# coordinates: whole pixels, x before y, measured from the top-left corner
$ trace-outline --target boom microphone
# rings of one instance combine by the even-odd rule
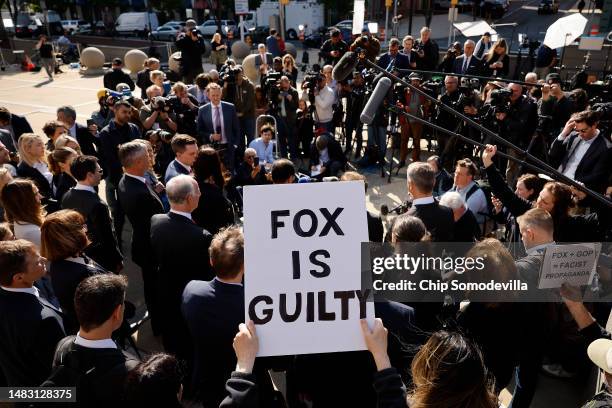
[[[392,85],[392,81],[387,77],[382,77],[378,82],[376,86],[364,108],[360,116],[360,121],[369,125],[373,122],[374,117],[376,114],[380,105],[383,101]]]
[[[342,81],[350,75],[353,71],[357,65],[359,60],[357,52],[346,52],[343,56],[334,67],[332,73],[332,77],[337,81]]]

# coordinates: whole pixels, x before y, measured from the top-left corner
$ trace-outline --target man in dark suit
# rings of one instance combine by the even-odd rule
[[[112,333],[122,325],[124,314],[124,302],[127,286],[127,279],[124,275],[98,274],[87,278],[78,285],[75,294],[75,308],[80,327],[76,336],[68,336],[59,342],[53,361],[54,372],[42,386],[47,387],[76,387],[76,398],[78,406],[89,407],[124,406],[125,391],[125,381],[130,370],[138,364],[138,360],[120,349],[112,339]]]
[[[195,355],[192,382],[196,400],[203,401],[204,406],[217,407],[225,396],[225,382],[235,368],[236,360],[231,344],[240,324],[244,322],[244,289],[242,282],[244,271],[244,238],[238,227],[231,227],[215,234],[209,249],[211,264],[217,276],[209,282],[196,280],[188,283],[182,295],[182,312],[193,341]],[[259,370],[256,363],[255,372],[258,376],[258,386],[263,389],[269,389],[269,379],[265,370]],[[259,406],[270,406],[264,403]]]
[[[476,218],[469,208],[467,208],[465,201],[459,193],[455,192],[446,192],[440,199],[440,204],[449,208],[453,211],[454,223],[454,238],[455,242],[475,242],[480,239],[482,234]]]
[[[407,169],[407,178],[408,190],[413,200],[412,205],[408,212],[409,215],[413,215],[422,220],[430,233],[433,241],[442,242],[450,242],[454,241],[454,221],[452,209],[440,205],[438,201],[433,197],[433,189],[435,182],[435,172],[427,163],[419,162],[412,162]]]
[[[209,280],[214,277],[208,255],[208,251],[212,237],[210,233],[194,223],[190,214],[198,205],[201,194],[197,182],[189,175],[178,175],[168,182],[166,189],[171,208],[169,213],[154,215],[151,220],[151,246],[157,259],[157,295],[161,306],[159,313],[162,339],[165,350],[189,361],[192,357],[189,333],[181,315],[181,301],[184,288],[192,280]]]
[[[598,128],[597,112],[591,111],[584,111],[575,114],[571,117],[558,137],[552,142],[549,152],[550,164],[555,167],[566,176],[583,183],[588,187],[603,194],[607,186],[607,182],[612,166],[612,145],[608,135],[604,135]]]
[[[310,160],[311,170],[315,170],[316,166],[321,166],[319,174],[313,176],[313,178],[321,179],[330,176],[334,177],[338,175],[339,171],[344,170],[347,160],[338,141],[329,134],[318,135],[317,137],[311,146],[310,155]]]
[[[144,176],[149,166],[149,160],[146,145],[139,141],[131,141],[120,146],[119,153],[120,160],[125,172],[118,185],[118,201],[129,220],[132,226],[131,256],[134,263],[141,267],[144,287],[145,302],[149,313],[154,334],[158,334],[159,330],[156,318],[157,307],[155,286],[156,264],[153,254],[150,238],[151,217],[156,214],[164,213],[163,205],[156,193],[146,182]]]
[[[197,120],[197,130],[200,143],[206,144],[211,143],[220,154],[227,168],[231,170],[234,168],[234,161],[235,149],[239,145],[241,134],[238,117],[233,104],[221,100],[222,91],[220,86],[215,83],[210,83],[207,87],[207,92],[210,102],[199,108]]]
[[[76,139],[80,146],[83,154],[88,155],[97,156],[98,145],[97,147],[98,140],[95,135],[97,130],[97,125],[92,125],[90,129],[76,122],[76,110],[71,106],[62,106],[57,109],[57,120],[64,123],[64,124],[68,130],[68,134]]]
[[[464,44],[464,54],[456,57],[453,63],[453,73],[458,74],[479,75],[479,68],[482,62],[474,55],[475,45],[474,41],[467,39]]]
[[[0,107],[0,128],[3,128],[10,133],[12,141],[12,146],[6,145],[12,152],[16,152],[19,138],[24,133],[33,133],[32,128],[25,117],[11,113],[6,107]],[[15,150],[11,150],[12,147]]]
[[[128,85],[132,91],[135,89],[135,85],[131,78],[128,74],[123,71],[123,61],[119,58],[114,58],[111,66],[112,70],[106,73],[103,78],[103,83],[105,88],[115,92],[118,84],[123,83]]]
[[[77,185],[70,190],[64,195],[61,205],[63,209],[72,209],[80,213],[86,220],[88,234],[92,242],[85,250],[86,254],[107,270],[119,273],[123,266],[123,256],[118,246],[108,206],[98,195],[96,188],[102,179],[102,170],[98,163],[98,159],[93,156],[77,156],[70,165],[71,174],[77,181]]]
[[[33,283],[46,274],[46,259],[40,256],[34,244],[24,240],[0,241],[0,311],[0,367],[9,386],[39,386],[51,373],[53,354],[58,341],[65,336],[61,312],[40,296]]]
[[[384,69],[390,69],[392,66],[391,72],[395,69],[410,69],[410,63],[408,57],[404,54],[399,52],[400,46],[401,44],[398,38],[394,38],[389,41],[389,52],[382,55],[379,59],[377,63],[378,66]]]
[[[190,175],[193,173],[192,167],[198,152],[198,148],[196,139],[188,135],[182,134],[176,134],[171,141],[171,148],[175,154],[175,158],[168,166],[165,173],[164,182],[167,183],[174,177],[181,174]]]
[[[266,45],[262,43],[258,45],[258,52],[255,58],[255,66],[260,73],[262,69],[261,66],[263,65],[267,67],[271,67],[273,63],[273,55],[269,52],[266,51]]]
[[[120,206],[117,201],[117,186],[122,175],[123,171],[118,155],[118,148],[121,144],[140,138],[140,131],[137,126],[129,122],[131,110],[131,105],[126,101],[120,101],[114,104],[114,111],[115,115],[112,121],[100,131],[98,135],[100,148],[99,153],[100,163],[104,171],[106,185],[105,189],[107,202],[111,210],[116,235],[120,249],[122,245],[122,234],[124,222],[124,214]]]

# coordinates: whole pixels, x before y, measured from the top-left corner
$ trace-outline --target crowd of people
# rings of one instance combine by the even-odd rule
[[[258,85],[247,78],[241,66],[224,58],[219,37],[215,69],[203,73],[199,33],[188,30],[181,39],[183,81],[169,82],[157,59],[149,58],[135,83],[122,69],[122,61],[116,58],[97,95],[99,108],[83,126],[72,106],[58,107],[55,119],[36,132],[25,117],[0,109],[0,238],[0,385],[15,387],[76,386],[78,406],[185,406],[192,403],[207,407],[351,406],[464,408],[499,406],[499,393],[514,381],[512,408],[530,407],[541,373],[584,382],[590,367],[587,356],[610,377],[611,334],[602,327],[611,309],[607,303],[584,304],[572,295],[572,287],[561,288],[562,303],[489,303],[449,304],[376,302],[374,327],[361,323],[367,351],[259,358],[256,325],[244,321],[244,240],[240,225],[243,186],[328,181],[363,181],[367,192],[366,177],[352,168],[351,155],[360,167],[395,159],[387,154],[389,128],[400,128],[399,166],[407,165],[406,211],[387,220],[368,211],[367,222],[370,242],[471,242],[469,254],[487,259],[482,275],[536,284],[547,246],[567,242],[605,242],[611,236],[610,207],[578,189],[535,173],[517,160],[500,158],[498,150],[518,159],[522,148],[609,200],[612,192],[612,145],[609,132],[580,90],[564,91],[558,73],[527,73],[526,86],[507,80],[509,64],[505,40],[468,42],[441,59],[430,29],[424,26],[418,38],[390,39],[388,51],[380,54],[380,42],[366,30],[349,45],[334,31],[320,49],[325,66],[307,74],[299,84],[295,60],[283,51],[275,32],[257,48]],[[373,86],[373,74],[359,66],[345,82],[332,78],[333,67],[348,50],[357,50],[384,69],[406,77],[415,88],[396,86],[381,106],[366,133],[359,116]],[[126,217],[130,224],[130,258],[142,272],[144,301],[154,335],[160,339],[165,352],[144,356],[135,353],[131,323],[136,307],[125,298],[128,281],[124,274]],[[417,120],[387,111],[389,104],[485,145],[481,148],[430,129]],[[513,144],[507,147],[441,107],[440,103],[462,113]],[[273,387],[270,372],[286,373],[286,391],[282,394]],[[409,71],[448,71],[443,84],[433,84],[427,74]],[[598,285],[609,285],[609,266],[600,265]],[[460,79],[462,74],[481,74],[491,79],[483,82]],[[612,402],[612,395],[607,388],[593,400]],[[421,141],[428,140],[426,157]]]

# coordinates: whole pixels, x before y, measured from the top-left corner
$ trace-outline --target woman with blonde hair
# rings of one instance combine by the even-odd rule
[[[90,243],[87,234],[87,229],[84,217],[78,212],[71,210],[61,210],[46,217],[41,227],[41,254],[50,262],[49,269],[53,290],[65,315],[64,320],[64,326],[67,334],[76,334],[78,327],[73,301],[77,286],[84,279],[95,274],[108,273],[104,268],[85,255],[84,251]]]
[[[509,72],[509,64],[508,47],[505,39],[499,38],[490,49],[483,57],[482,68],[483,76],[494,77],[507,77]]]
[[[211,41],[211,45],[212,49],[210,59],[211,63],[215,65],[217,70],[219,71],[227,59],[227,50],[228,46],[224,43],[220,33],[216,32],[213,36]]]
[[[17,177],[30,179],[35,183],[43,198],[43,205],[47,205],[51,206],[50,212],[57,209],[57,204],[54,200],[54,196],[52,188],[52,183],[53,175],[49,169],[46,157],[46,151],[44,142],[41,136],[33,133],[26,133],[21,135],[18,142],[18,149],[20,158],[20,162],[17,167]]]
[[[290,80],[292,87],[296,88],[296,84],[298,75],[298,70],[295,66],[295,61],[291,54],[287,54],[282,57],[282,62],[283,70],[282,75],[287,76]]]
[[[63,134],[56,139],[55,144],[55,148],[69,147],[70,148],[76,151],[78,155],[82,155],[82,151],[81,150],[80,145],[76,139],[71,136],[67,134]]]
[[[58,203],[60,203],[65,193],[77,184],[76,180],[72,175],[70,169],[70,165],[79,154],[73,149],[69,147],[61,147],[56,149],[48,155],[48,161],[50,169],[53,175],[53,181],[52,179],[54,195]]]
[[[2,167],[0,167],[0,197],[4,187],[10,182],[14,179],[13,178],[8,168]],[[0,220],[1,222],[4,218],[4,209],[0,199]]]

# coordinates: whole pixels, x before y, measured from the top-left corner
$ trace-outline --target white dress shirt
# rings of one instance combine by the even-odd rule
[[[72,126],[71,128],[70,126],[69,132],[70,136],[74,137],[76,140],[76,121]]]
[[[94,188],[94,187],[86,185],[80,183],[76,183],[78,184],[74,187],[72,188],[75,190],[79,190],[93,192],[91,193],[97,194],[97,193]]]
[[[428,196],[430,197],[425,197],[414,199],[412,203],[414,205],[423,205],[430,204],[434,202],[434,200],[433,196]]]
[[[80,336],[80,331],[76,336],[74,343],[83,347],[93,349],[117,349],[117,345],[115,343],[112,339],[94,340],[89,340],[84,338]]]
[[[215,126],[215,110],[218,106],[219,112],[219,118],[220,122],[219,126],[221,127],[221,139],[220,143],[227,143],[227,140],[225,134],[223,115],[222,104],[217,105],[215,106],[211,101],[211,115],[213,127]],[[213,129],[213,132],[216,132],[216,129]]]

